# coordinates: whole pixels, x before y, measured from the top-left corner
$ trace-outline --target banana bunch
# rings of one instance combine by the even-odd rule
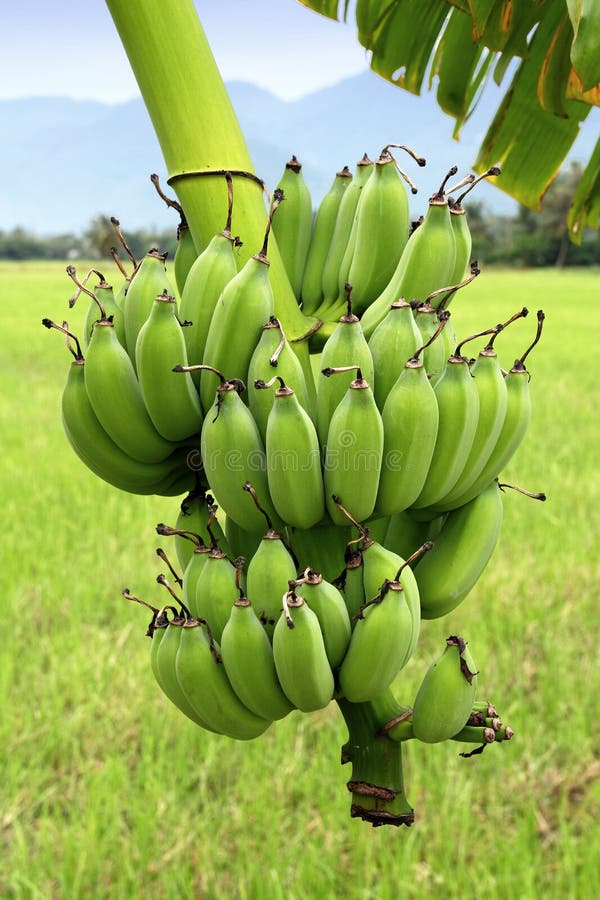
[[[513,733],[476,697],[477,673],[464,639],[453,635],[425,677],[412,705],[399,707],[394,692],[416,650],[422,622],[446,615],[461,603],[479,580],[497,545],[503,517],[501,473],[524,439],[532,413],[526,359],[541,337],[545,313],[538,311],[535,337],[509,368],[502,367],[495,348],[507,328],[528,315],[524,307],[503,323],[483,322],[481,331],[458,338],[451,321],[450,302],[478,276],[463,199],[480,179],[500,174],[497,168],[447,187],[457,168],[449,170],[420,220],[411,225],[408,192],[417,188],[397,163],[389,143],[373,162],[365,153],[352,174],[347,166],[338,172],[315,214],[298,159],[292,156],[270,201],[262,246],[242,263],[232,229],[233,177],[225,172],[224,229],[196,253],[182,209],[172,288],[161,252],[154,248],[136,263],[115,220],[117,233],[135,268],[116,294],[96,268],[81,281],[72,266],[67,271],[77,287],[70,305],[84,292],[89,298],[81,345],[67,325],[44,319],[43,324],[64,334],[73,359],[62,398],[62,420],[69,441],[84,464],[106,481],[131,493],[184,494],[174,527],[161,523],[157,533],[173,538],[181,577],[158,548],[181,592],[162,574],[157,579],[171,594],[168,605],[152,606],[150,667],[163,693],[195,724],[238,740],[254,739],[293,710],[311,713],[337,701],[351,735],[342,759],[352,762],[352,812],[375,824],[412,822],[397,765],[383,797],[367,764],[377,734],[400,746],[405,741],[487,743],[509,739]],[[280,317],[270,277],[269,242],[274,240],[307,323],[305,334],[291,334]],[[99,281],[93,291],[86,284],[94,273]],[[403,146],[420,167],[426,161]]]

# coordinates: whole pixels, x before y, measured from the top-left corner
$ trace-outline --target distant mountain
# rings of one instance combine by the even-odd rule
[[[114,105],[58,98],[34,98],[0,102],[3,139],[0,143],[0,168],[2,178],[0,230],[21,226],[42,235],[82,231],[96,213],[119,216],[125,228],[166,227],[174,223],[174,216],[158,200],[148,178],[155,170],[166,181],[163,159],[142,99]],[[316,205],[327,189],[336,171],[346,163],[352,168],[365,151],[373,158],[389,142],[408,144],[427,158],[427,168],[419,170],[411,159],[398,151],[399,163],[419,185],[419,193],[413,201],[413,214],[418,215],[450,166],[456,164],[462,174],[469,169],[496,103],[482,104],[465,127],[460,143],[451,139],[453,122],[437,108],[433,92],[417,98],[376,77],[372,72],[366,72],[293,102],[285,102],[247,83],[231,82],[228,90],[250,148],[256,171],[272,189],[277,182],[288,158],[294,153],[303,164],[303,170]],[[481,185],[479,198],[495,211],[513,211],[515,201],[488,185]],[[578,139],[578,154],[584,158],[590,153],[595,136],[589,131]]]

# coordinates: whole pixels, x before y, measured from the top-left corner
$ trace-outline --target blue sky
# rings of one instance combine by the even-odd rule
[[[196,6],[224,79],[250,81],[285,99],[293,99],[368,68],[365,53],[356,40],[354,26],[333,22],[307,9],[296,0],[196,0]],[[2,53],[0,57],[0,99],[36,96],[59,96],[115,102],[131,99],[138,91],[104,0],[19,0],[2,4]]]

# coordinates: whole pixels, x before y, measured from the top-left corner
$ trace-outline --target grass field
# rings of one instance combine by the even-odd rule
[[[528,361],[535,414],[528,438],[506,472],[506,479],[549,496],[545,505],[511,492],[506,498],[502,542],[481,581],[461,607],[444,620],[425,623],[417,652],[396,683],[401,700],[410,703],[422,676],[449,633],[465,635],[480,670],[480,696],[490,696],[517,734],[510,743],[490,746],[482,756],[461,760],[457,743],[407,745],[407,792],[417,814],[412,829],[373,828],[350,818],[346,771],[338,763],[345,730],[335,705],[310,716],[294,713],[253,743],[236,743],[199,730],[170,706],[154,684],[148,665],[147,616],[120,597],[124,586],[158,603],[155,522],[174,522],[178,500],[131,497],[96,480],[75,457],[62,434],[58,406],[69,359],[61,337],[40,327],[42,315],[62,320],[71,289],[62,264],[0,264],[2,489],[4,515],[2,554],[4,639],[0,642],[0,742],[4,762],[0,788],[0,896],[14,898],[338,898],[567,898],[591,900],[598,894],[600,790],[598,672],[598,403],[597,350],[600,339],[600,272],[485,272],[452,306],[457,332],[466,334],[505,319],[523,305],[547,311],[546,333]],[[536,328],[533,315],[498,338],[497,347],[505,368],[525,348]]]

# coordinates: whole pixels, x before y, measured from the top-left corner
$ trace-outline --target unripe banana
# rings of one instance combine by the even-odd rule
[[[285,695],[278,680],[271,643],[249,600],[240,596],[233,605],[229,619],[223,631],[221,643],[221,651],[224,665],[231,685],[242,702],[250,711],[268,720],[277,720],[283,718],[294,708]]]
[[[290,581],[296,578],[296,563],[286,547],[280,534],[269,528],[263,537],[256,552],[248,564],[246,583],[246,592],[269,638],[272,638],[275,625],[281,613],[282,607],[281,597],[288,590]]]
[[[173,208],[179,213],[180,219],[177,229],[177,245],[174,257],[173,266],[176,285],[179,297],[182,297],[187,276],[197,256],[195,245],[181,203],[169,197],[162,191],[158,174],[154,173],[149,176],[160,198],[164,201],[168,208]]]
[[[165,614],[164,623],[159,613],[152,640],[151,666],[158,684],[165,695],[189,718],[202,727],[212,731],[220,731],[216,726],[211,726],[189,701],[178,680],[176,672],[176,661],[182,634],[182,627],[185,621],[183,617],[176,616],[169,622]],[[155,636],[161,632],[162,636],[155,645]]]
[[[210,554],[213,548],[199,543],[195,547],[184,571],[183,578],[182,601],[186,608],[189,609],[192,615],[196,615],[197,601],[197,586]]]
[[[284,203],[274,220],[273,230],[285,269],[296,296],[300,300],[302,281],[311,237],[312,219],[312,203],[309,190],[302,174],[302,166],[293,155],[287,163],[283,174],[277,186],[283,193]]]
[[[172,296],[174,292],[166,273],[165,266],[166,255],[154,247],[146,254],[136,270],[127,291],[123,312],[125,328],[126,344],[132,363],[135,369],[135,351],[138,333],[149,315],[155,297],[165,291]]]
[[[457,171],[455,167],[445,179],[438,192],[430,199],[428,211],[422,224],[418,226],[409,239],[397,265],[396,269],[387,286],[363,314],[361,321],[363,331],[368,339],[387,313],[391,304],[401,296],[408,301],[417,300],[422,301],[434,291],[451,283],[450,278],[454,269],[456,251],[454,234],[452,229],[448,204],[443,192],[446,179]]]
[[[126,343],[123,312],[116,299],[111,285],[107,283],[102,274],[96,270],[91,270],[90,274],[94,271],[100,279],[99,283],[94,287],[93,293],[94,297],[90,301],[86,313],[83,332],[84,340],[84,346],[88,347],[95,322],[100,318],[99,308],[103,310],[105,318],[111,318],[120,343],[125,347]],[[73,306],[78,295],[78,291],[69,299],[69,307]],[[74,270],[74,267],[68,267],[67,271]]]
[[[327,656],[323,637],[317,616],[308,606],[302,597],[296,595],[292,592],[283,595],[283,610],[276,624],[273,635],[273,653],[278,678],[284,692],[293,705],[304,712],[308,712],[324,708],[334,696],[334,679]]]
[[[350,383],[346,394],[333,413],[328,431],[324,478],[327,509],[334,524],[346,525],[346,519],[333,498],[337,497],[353,517],[360,522],[368,519],[374,511],[382,463],[384,437],[382,421],[369,383],[363,378],[361,370],[357,368],[355,380]],[[337,370],[328,370],[334,374]]]
[[[356,211],[361,191],[371,174],[373,167],[373,163],[365,153],[362,158],[357,164],[353,179],[344,193],[339,208],[329,250],[323,271],[322,289],[323,293],[323,309],[337,301],[339,294],[339,282],[343,259],[350,239]]]
[[[179,297],[182,298],[188,275],[198,255],[195,246],[190,229],[186,221],[182,219],[177,228],[177,245],[174,256],[173,262],[173,266],[175,281]]]
[[[293,527],[308,529],[320,522],[325,514],[325,502],[320,449],[316,429],[311,419],[298,402],[294,391],[285,385],[280,376],[275,376],[280,385],[276,390],[274,401],[267,423],[266,438],[267,473],[270,496],[276,511],[283,521]],[[275,379],[268,383],[256,382],[255,388],[269,389]]]
[[[263,523],[262,514],[249,502],[242,489],[246,482],[251,481],[270,515],[274,518],[275,514],[269,499],[265,452],[258,428],[250,411],[245,405],[237,392],[239,384],[222,380],[217,390],[217,397],[213,407],[206,415],[201,432],[201,456],[209,483],[225,513],[242,527],[251,532],[261,530]]]
[[[241,527],[228,515],[225,524],[225,532],[227,543],[231,549],[231,558],[242,557],[246,560],[250,560],[256,552],[260,544],[263,535],[264,529],[251,532]]]
[[[220,643],[222,633],[230,615],[232,605],[238,595],[238,570],[221,550],[215,548],[205,555],[205,561],[197,578],[194,597],[189,596],[189,609],[193,616],[206,620],[215,641]]]
[[[352,174],[346,165],[341,171],[337,173],[329,190],[322,199],[316,214],[302,281],[301,295],[302,299],[302,308],[305,315],[311,315],[317,310],[323,299],[323,290],[322,285],[324,268],[331,244],[337,216],[343,195],[352,180]]]
[[[366,599],[364,587],[363,572],[363,555],[361,549],[347,550],[345,570],[342,577],[343,585],[344,600],[349,616],[351,628],[355,626],[357,620],[356,616]]]
[[[477,674],[475,665],[463,639],[457,636],[450,636],[446,642],[447,646],[443,654],[429,669],[419,689],[414,702],[412,722],[415,738],[427,743],[434,743],[450,739],[464,727],[469,717],[476,694],[477,686]]]
[[[435,539],[434,548],[416,567],[415,574],[421,600],[421,614],[424,619],[433,619],[447,614],[458,606],[476,583],[488,563],[499,537],[503,511],[501,496],[497,483],[493,482],[483,492],[463,506],[449,513],[439,534]]]
[[[175,492],[168,487],[185,471],[184,465],[177,455],[162,462],[149,464],[132,458],[116,445],[102,427],[90,402],[85,383],[85,362],[77,339],[67,330],[66,325],[60,326],[48,319],[44,319],[43,324],[49,329],[53,328],[67,335],[69,340],[68,347],[74,358],[69,370],[61,401],[61,411],[63,426],[68,440],[75,452],[88,468],[105,481],[125,491],[141,494],[162,493],[168,496]]]
[[[462,473],[448,495],[442,500],[440,505],[445,507],[464,495],[478,477],[496,445],[501,432],[507,409],[507,392],[506,383],[493,346],[490,342],[479,354],[475,363],[471,370],[479,398],[479,412],[477,426],[471,449]]]
[[[219,647],[212,638],[205,624],[200,619],[189,619],[183,624],[181,639],[176,659],[176,673],[180,685],[189,702],[196,711],[211,727],[232,738],[239,740],[250,740],[262,734],[270,725],[269,721],[252,713],[240,700],[230,684],[222,661]]]
[[[224,229],[213,237],[201,254],[196,258],[186,279],[185,287],[181,293],[180,314],[181,321],[191,322],[184,330],[188,363],[193,366],[203,362],[205,347],[211,321],[215,308],[224,288],[237,275],[237,269],[234,248],[241,245],[239,239],[231,235],[231,220],[233,205],[232,177],[227,172],[228,196],[228,210],[227,219]],[[200,370],[192,372],[193,382],[199,387],[201,379]]]
[[[339,324],[324,346],[321,357],[321,374],[316,378],[317,398],[317,430],[321,447],[326,445],[332,415],[346,393],[352,378],[352,372],[338,374],[334,379],[323,375],[322,370],[350,366],[360,367],[366,381],[373,387],[375,381],[373,359],[369,348],[361,329],[359,319],[352,314],[350,307],[350,296],[348,292],[348,314],[340,318]]]
[[[388,688],[400,670],[408,653],[412,638],[413,620],[400,582],[387,581],[381,587],[377,595],[367,601],[358,613],[359,618],[354,628],[349,647],[339,672],[339,681],[342,694],[351,702],[364,702],[380,694]]]
[[[455,497],[450,508],[458,508],[473,499],[493,481],[509,462],[523,440],[531,419],[531,400],[529,390],[529,373],[525,365],[525,358],[540,339],[544,320],[544,314],[541,309],[537,314],[538,324],[536,336],[533,342],[522,357],[516,360],[506,377],[507,403],[504,421],[494,448],[476,480],[461,496]],[[440,509],[446,505],[441,502]]]
[[[347,542],[350,536],[348,529],[328,524],[314,526],[308,530],[304,529],[290,529],[290,541],[302,569],[309,567],[319,572],[330,582],[338,577],[344,567],[344,556]]]
[[[355,309],[357,313],[364,311],[383,291],[394,273],[409,236],[410,218],[407,192],[395,159],[386,147],[376,161],[371,175],[361,192],[355,215],[355,238],[352,256],[348,272],[340,271],[342,294],[345,281],[352,284]],[[414,194],[417,190],[410,182]],[[425,160],[419,160],[419,164],[425,164]]]
[[[137,375],[146,409],[156,429],[166,440],[177,442],[199,433],[202,423],[202,414],[199,398],[189,372],[177,373],[172,370],[177,365],[188,366],[183,330],[177,318],[175,298],[164,293],[156,297],[148,317],[140,329],[135,350]]]
[[[472,237],[463,203],[464,197],[483,179],[500,174],[500,169],[494,166],[484,173],[471,181],[468,188],[460,195],[456,201],[450,201],[449,206],[451,217],[451,222],[455,238],[456,254],[454,270],[449,283],[453,284],[463,280],[469,272],[472,247]],[[434,303],[436,307],[443,304],[446,309],[454,296],[451,292],[439,303]]]
[[[349,616],[342,594],[333,584],[325,580],[321,574],[310,569],[306,569],[303,576],[295,582],[295,587],[302,585],[305,600],[310,608],[317,616],[323,637],[325,649],[330,666],[334,671],[341,663],[347,650],[351,634],[351,628]]]
[[[439,502],[452,490],[463,470],[470,453],[477,427],[479,412],[479,396],[469,369],[467,359],[460,354],[462,344],[457,347],[454,355],[449,358],[446,368],[435,385],[434,390],[438,404],[439,416],[436,442],[431,463],[424,486],[414,504],[417,509],[434,505]]]
[[[228,373],[228,377],[235,377],[247,383],[250,359],[260,338],[263,326],[274,314],[274,297],[269,278],[269,261],[266,254],[272,218],[281,201],[280,195],[275,193],[262,249],[248,260],[237,274],[224,288],[213,312],[204,350],[204,364]],[[203,409],[208,410],[213,398],[213,380],[204,373],[200,385],[200,396]]]
[[[278,319],[273,316],[263,327],[260,339],[252,355],[248,370],[248,402],[262,437],[265,441],[267,420],[273,404],[273,394],[255,387],[256,381],[267,382],[276,374],[282,378],[286,385],[294,390],[299,403],[310,415],[312,411],[304,373],[301,363],[288,342]]]
[[[425,372],[419,351],[406,364],[403,371],[390,391],[382,411],[382,418],[384,433],[383,464],[380,476],[376,507],[378,514],[391,515],[402,512],[414,503],[425,485],[433,456],[438,430],[439,413],[437,399]]]
[[[409,360],[414,357],[423,340],[415,322],[411,305],[401,299],[392,304],[388,313],[374,331],[368,343],[377,377],[374,384],[374,394],[378,408],[382,411],[390,391]]]
[[[179,511],[175,525],[175,529],[199,535],[206,544],[212,544],[213,540],[221,550],[231,555],[229,547],[221,526],[215,515],[216,509],[213,503],[213,499],[202,487],[196,487],[181,502]],[[192,555],[195,543],[180,535],[175,533],[175,548],[180,565],[185,569]],[[243,555],[235,552],[234,556]]]
[[[111,322],[102,319],[96,323],[88,349],[85,371],[85,384],[93,409],[104,429],[120,448],[134,458],[144,462],[159,462],[167,458],[175,449],[175,445],[168,441],[157,432],[148,414],[130,357],[119,342]]]
[[[431,521],[416,521],[407,511],[391,515],[385,537],[381,542],[386,547],[403,558],[408,557],[428,539],[434,541],[442,526],[445,517],[443,515]]]

